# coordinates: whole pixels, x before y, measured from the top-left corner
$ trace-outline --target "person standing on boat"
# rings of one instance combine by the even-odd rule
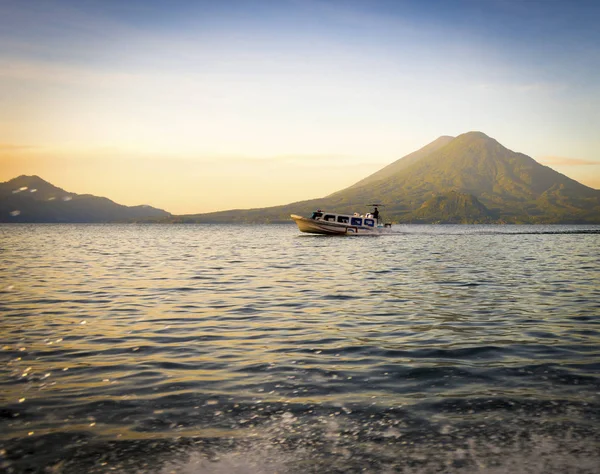
[[[373,218],[377,221],[379,221],[379,212],[377,207],[375,207],[373,213],[372,212]]]

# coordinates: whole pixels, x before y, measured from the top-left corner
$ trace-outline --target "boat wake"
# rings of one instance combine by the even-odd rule
[[[594,225],[550,225],[546,226],[532,225],[454,225],[456,224],[444,225],[406,224],[397,224],[392,226],[391,231],[388,235],[410,234],[421,235],[560,235],[583,234],[600,234],[600,226]]]
[[[385,473],[401,472],[411,474],[435,473],[464,474],[468,473],[497,474],[509,472],[516,474],[567,473],[593,474],[600,472],[600,456],[597,433],[586,429],[568,430],[551,422],[543,423],[533,430],[527,425],[468,426],[440,424],[434,428],[406,430],[395,417],[371,417],[365,412],[355,418],[341,409],[327,414],[306,416],[288,411],[269,417],[265,422],[226,437],[210,437],[190,436],[129,440],[102,441],[73,433],[65,436],[61,443],[68,448],[61,458],[56,458],[56,451],[50,448],[58,441],[55,434],[31,440],[29,444],[22,440],[17,445],[4,447],[0,466],[8,472],[59,472],[65,474],[85,472],[90,474],[110,472],[145,474],[290,474],[323,473],[339,474],[364,472]],[[22,452],[36,450],[37,462],[31,465]],[[47,462],[39,463],[41,455]]]
[[[179,460],[167,462],[159,474],[247,474],[318,473],[325,472],[338,474],[365,472],[419,474],[435,473],[460,474],[472,473],[489,474],[504,474],[508,472],[515,474],[570,473],[599,473],[600,459],[590,445],[583,451],[581,444],[573,445],[557,439],[539,438],[530,441],[529,447],[518,442],[509,450],[467,439],[463,448],[436,450],[432,448],[402,447],[383,449],[374,446],[371,455],[342,448],[326,458],[315,460],[315,453],[305,449],[293,450],[258,443],[237,450],[209,455],[194,450]]]

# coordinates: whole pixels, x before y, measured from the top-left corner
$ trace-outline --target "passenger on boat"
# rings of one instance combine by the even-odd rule
[[[377,207],[375,207],[373,212],[372,214],[374,219],[378,220],[379,218],[379,212]]]

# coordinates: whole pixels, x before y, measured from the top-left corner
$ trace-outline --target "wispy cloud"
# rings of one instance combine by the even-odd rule
[[[30,151],[30,150],[38,148],[38,147],[27,145],[12,144],[6,143],[0,143],[0,152],[13,152]]]
[[[481,83],[476,86],[478,89],[489,92],[499,92],[522,93],[528,94],[532,93],[547,94],[557,93],[564,90],[568,87],[564,84],[556,82],[534,82],[512,83],[488,82],[486,83]]]
[[[0,59],[0,78],[33,81],[47,83],[47,82],[56,83],[67,85],[84,84],[97,86],[116,81],[127,81],[127,85],[134,85],[139,78],[132,74],[117,72],[111,72],[100,70],[95,70],[87,66],[76,66],[35,60],[13,59]]]
[[[587,160],[583,159],[564,157],[549,156],[547,157],[543,157],[539,159],[540,162],[547,165],[560,166],[600,166],[600,161]]]
[[[372,164],[374,163],[364,163],[364,157],[347,155],[325,154],[288,154],[290,155],[269,156],[263,157],[235,156],[221,157],[217,160],[228,162],[232,164],[239,163],[247,163],[269,165],[289,165],[314,167],[325,166],[346,166]],[[216,158],[208,158],[212,161]],[[380,165],[385,167],[385,164]]]

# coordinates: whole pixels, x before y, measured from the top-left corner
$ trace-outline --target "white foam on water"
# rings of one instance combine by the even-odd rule
[[[460,474],[472,473],[487,474],[546,474],[550,473],[571,474],[591,474],[600,473],[600,450],[597,442],[567,434],[559,438],[533,434],[522,440],[520,436],[513,440],[496,444],[471,438],[447,443],[406,442],[399,439],[393,443],[384,443],[358,440],[354,443],[339,443],[330,432],[324,445],[322,439],[301,441],[292,447],[286,445],[284,439],[260,439],[229,449],[217,449],[210,454],[194,451],[179,454],[179,459],[167,461],[159,474],[247,474],[348,473],[353,472],[422,474],[437,473]]]
[[[453,474],[477,473],[484,474],[539,474],[558,473],[565,474],[600,473],[600,457],[589,453],[555,453],[556,444],[550,442],[530,451],[510,453],[500,452],[490,456],[481,450],[474,451],[459,449],[447,454],[446,461],[438,459],[440,453],[434,452],[430,453],[435,459],[431,460],[424,451],[420,456],[411,455],[405,463],[401,461],[402,453],[398,452],[399,462],[391,462],[389,466],[384,464],[374,467],[369,461],[362,464],[353,462],[351,451],[345,467],[338,460],[334,461],[331,472],[378,472],[383,473],[402,472],[408,474],[448,473]],[[322,462],[312,467],[310,458],[302,459],[301,453],[290,453],[285,451],[266,453],[261,449],[254,453],[243,451],[226,453],[210,459],[199,453],[192,453],[184,462],[169,462],[159,473],[164,474],[271,474],[324,472],[328,463]]]
[[[262,450],[257,450],[256,452],[236,451],[222,454],[218,456],[209,458],[199,453],[192,453],[185,462],[171,462],[161,470],[161,474],[259,474],[279,474],[289,472],[290,455],[286,453],[279,453],[275,452],[269,453]]]

